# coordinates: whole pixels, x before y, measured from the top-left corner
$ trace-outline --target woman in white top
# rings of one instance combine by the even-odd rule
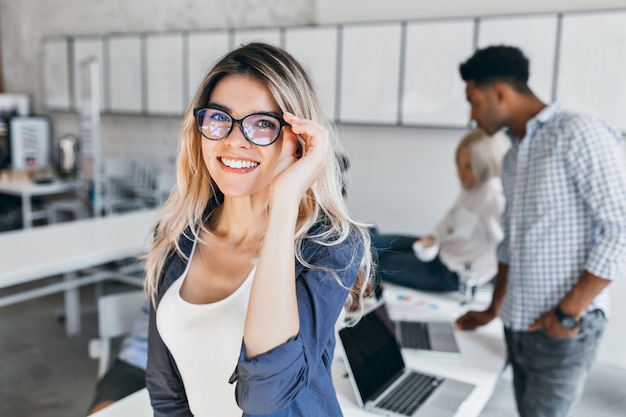
[[[146,381],[155,417],[236,417],[252,415],[301,417],[342,415],[332,382],[331,367],[335,345],[334,327],[346,300],[359,299],[367,288],[371,261],[368,231],[351,217],[342,197],[342,176],[336,155],[342,149],[314,94],[310,80],[298,62],[283,49],[263,43],[252,43],[240,46],[223,57],[206,75],[183,118],[177,162],[177,182],[156,226],[152,248],[146,257],[147,286],[153,301],[150,316]],[[359,291],[352,288],[359,274]]]
[[[457,171],[462,190],[455,203],[431,233],[420,238],[413,236],[372,234],[372,244],[378,253],[378,278],[388,282],[423,290],[438,291],[454,291],[458,289],[459,275],[466,268],[470,268],[479,284],[490,280],[497,271],[496,248],[503,237],[501,218],[504,209],[505,201],[499,176],[502,159],[511,142],[505,135],[500,133],[490,136],[480,130],[473,130],[463,137],[456,150],[455,158]]]

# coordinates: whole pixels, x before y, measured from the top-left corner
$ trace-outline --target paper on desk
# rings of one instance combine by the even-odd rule
[[[389,307],[390,315],[393,320],[405,319],[422,320],[446,320],[454,321],[467,309],[461,306],[455,293],[442,293],[418,291],[413,289],[385,284],[383,295],[385,301]]]

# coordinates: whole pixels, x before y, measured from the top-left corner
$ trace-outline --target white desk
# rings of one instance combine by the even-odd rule
[[[0,297],[0,307],[61,291],[65,291],[65,302],[66,324],[68,335],[74,335],[80,333],[80,306],[77,287],[109,278],[119,278],[107,271],[77,278],[76,271],[135,256],[148,249],[149,245],[151,229],[157,218],[158,210],[145,210],[122,215],[87,219],[41,227],[0,233],[0,290],[16,285],[38,280],[55,275],[64,274],[64,281]]]
[[[77,182],[65,182],[57,181],[47,184],[37,184],[29,180],[2,180],[0,183],[0,194],[6,194],[21,197],[21,206],[23,226],[25,229],[31,227],[37,213],[32,210],[31,198],[37,196],[44,196],[68,193],[76,190]]]
[[[453,378],[476,385],[474,391],[457,412],[457,417],[478,417],[491,395],[506,361],[506,354],[502,326],[500,320],[494,320],[491,324],[476,331],[457,331],[457,339],[463,356],[456,358],[414,354],[404,354],[406,366],[422,371]],[[435,318],[452,320],[467,309],[460,307],[454,296],[429,293],[423,293],[394,286],[386,285],[384,293],[385,299],[391,307],[392,318],[407,317]],[[336,351],[332,370],[337,396],[345,417],[371,417],[374,415],[359,408],[351,386],[340,353]],[[144,389],[94,414],[93,417],[153,417],[147,390]],[[472,306],[477,308],[485,304],[490,295],[483,292]]]

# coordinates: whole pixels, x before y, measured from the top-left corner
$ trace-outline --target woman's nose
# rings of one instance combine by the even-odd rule
[[[229,133],[224,140],[231,146],[240,147],[247,147],[251,144],[245,137],[243,133],[243,126],[239,123],[233,123],[233,127],[231,129]]]

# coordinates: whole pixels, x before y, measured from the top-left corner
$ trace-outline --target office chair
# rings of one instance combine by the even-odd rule
[[[90,340],[88,348],[90,358],[95,359],[99,359],[98,378],[101,378],[107,370],[111,361],[111,340],[125,335],[131,331],[134,322],[146,300],[146,296],[142,290],[134,290],[126,292],[104,295],[98,299],[98,320],[99,338]]]

